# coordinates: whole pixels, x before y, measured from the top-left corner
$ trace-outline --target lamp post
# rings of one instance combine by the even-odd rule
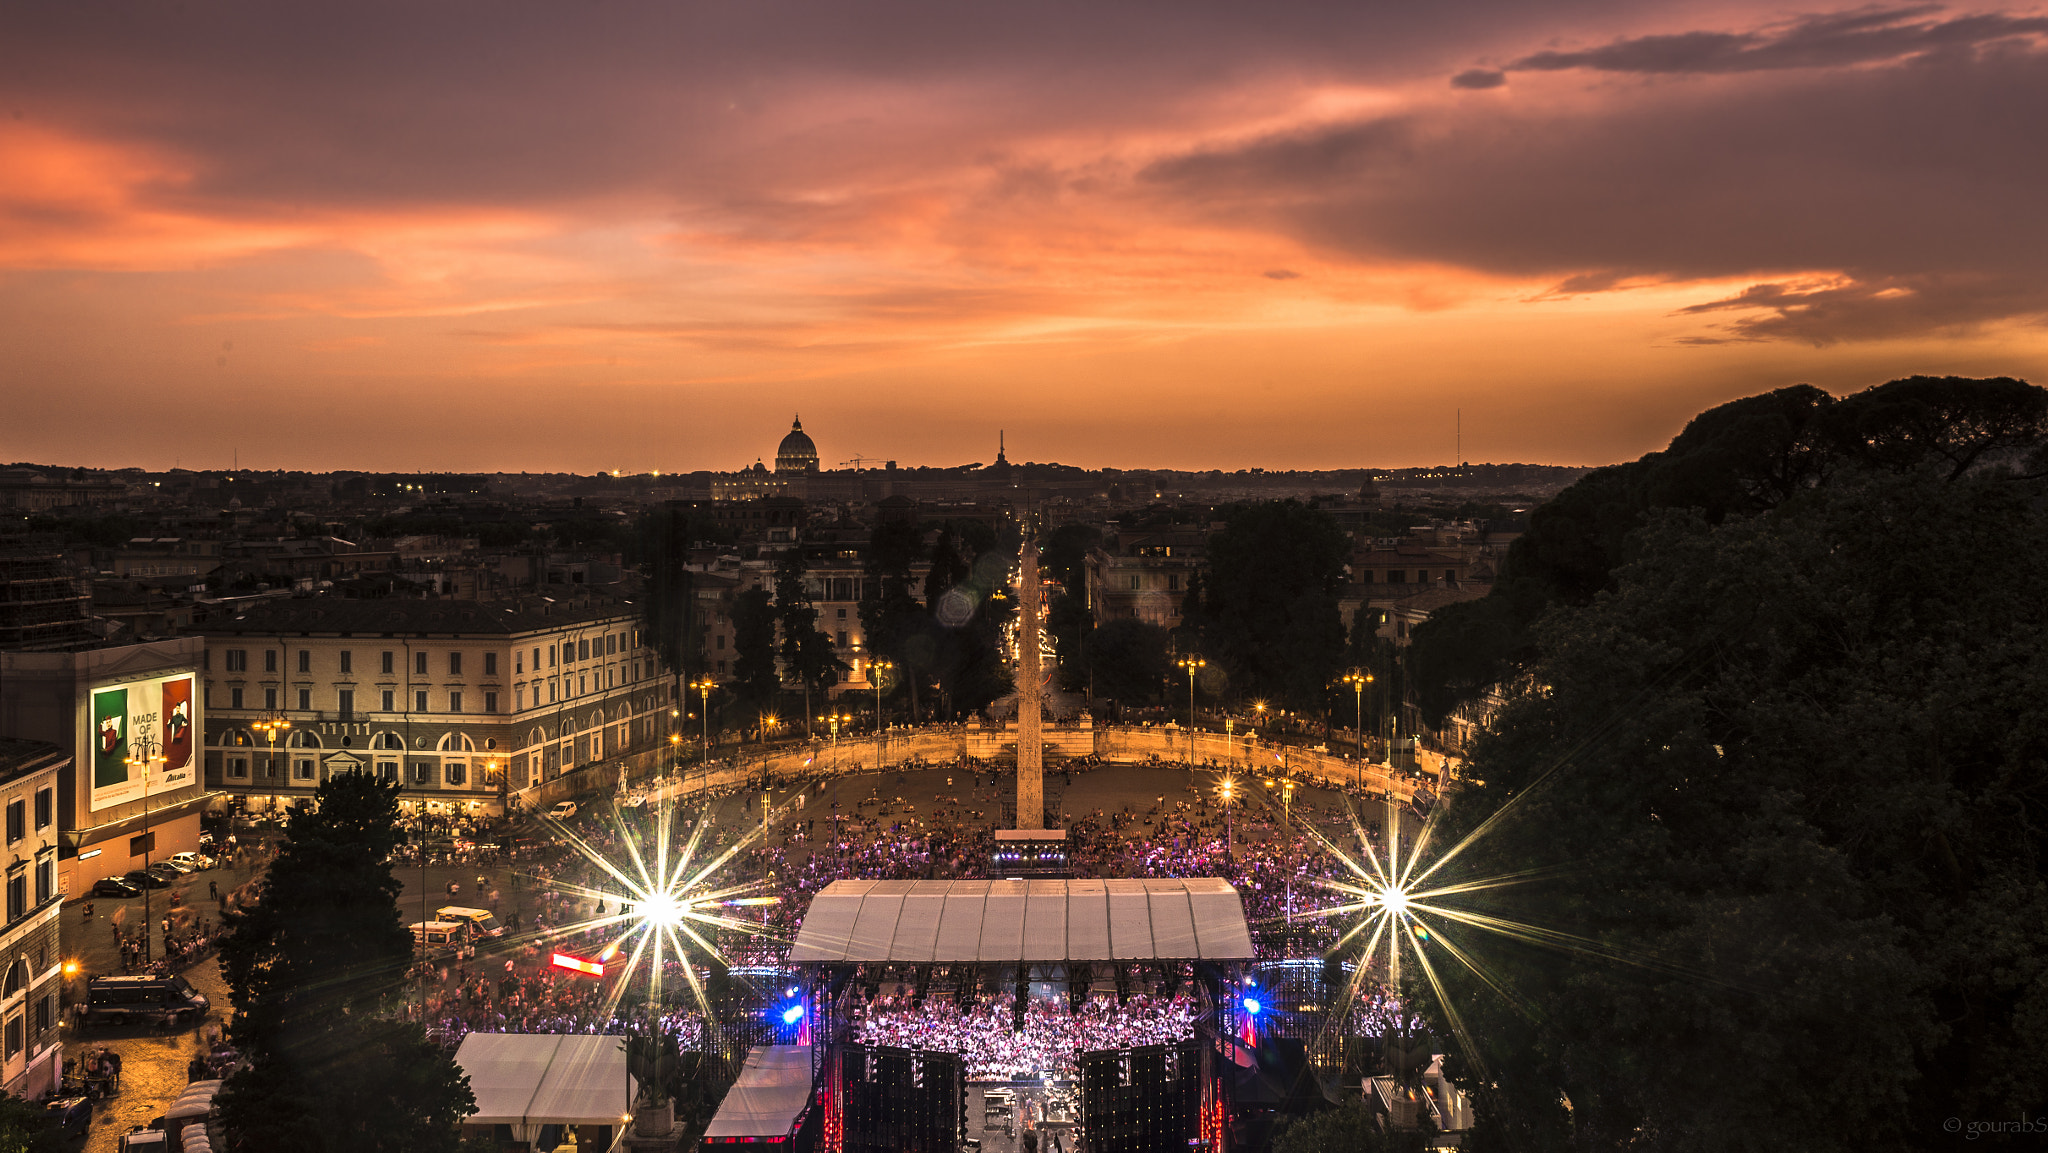
[[[1291,778],[1268,778],[1265,782],[1266,787],[1278,789],[1283,801],[1283,830],[1288,834],[1285,879],[1285,919],[1290,925],[1292,920],[1291,884],[1294,869],[1294,856],[1291,835],[1291,797],[1298,784]]]
[[[1226,853],[1234,859],[1234,843],[1233,804],[1235,793],[1235,774],[1226,776],[1219,786],[1219,794],[1224,803],[1226,820]]]
[[[837,741],[842,723],[851,721],[851,716],[835,710],[818,718],[819,723],[829,723],[831,738],[831,769],[833,777],[833,797],[830,832],[833,841],[835,861],[839,859],[839,850],[841,830],[839,826],[840,798],[840,765],[837,759]]]
[[[708,702],[710,692],[716,687],[716,682],[708,673],[689,683],[689,688],[700,693],[702,702],[701,707],[703,719],[703,745],[702,762],[708,788],[709,764],[709,724],[710,718]]]
[[[148,965],[152,958],[150,933],[152,918],[149,879],[150,858],[153,848],[153,837],[150,831],[150,815],[148,785],[149,770],[152,765],[164,763],[166,759],[157,752],[158,747],[156,739],[145,733],[136,735],[130,742],[134,751],[124,762],[139,772],[143,805],[143,842],[145,883],[141,886],[145,900],[143,928],[144,964]]]
[[[1175,663],[1185,671],[1188,677],[1189,695],[1188,729],[1189,763],[1193,764],[1195,760],[1194,730],[1195,726],[1195,681],[1198,670],[1206,666],[1206,662],[1200,654],[1191,654],[1180,659]]]
[[[881,674],[894,668],[893,662],[880,659],[874,659],[869,662],[869,678],[875,693],[875,720],[876,748],[875,769],[878,774],[882,771],[883,745],[883,726],[881,697],[882,691]]]
[[[762,714],[760,721],[761,782],[762,794],[762,833],[764,846],[769,831],[772,796],[770,786],[770,751],[768,747],[772,730],[779,725],[779,718],[773,713]]]
[[[1357,742],[1358,771],[1356,787],[1362,792],[1362,771],[1364,760],[1364,752],[1362,726],[1362,696],[1366,686],[1375,680],[1371,673],[1355,668],[1345,674],[1342,681],[1354,688],[1356,707],[1354,729]]]

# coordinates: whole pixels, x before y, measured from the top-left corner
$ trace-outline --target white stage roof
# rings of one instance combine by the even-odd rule
[[[478,1107],[466,1123],[524,1125],[565,1124],[620,1124],[629,1114],[637,1083],[629,1083],[623,1036],[471,1033],[462,1040],[455,1059],[469,1078]]]
[[[1148,879],[1087,880],[834,881],[813,898],[789,957],[796,963],[863,962],[962,963],[1139,960],[1250,960],[1254,953],[1240,897],[1228,883],[1216,878]]]
[[[734,1137],[780,1137],[789,1133],[808,1102],[812,1087],[811,1046],[757,1046],[751,1049],[738,1079],[725,1097],[703,1135],[707,1138]]]

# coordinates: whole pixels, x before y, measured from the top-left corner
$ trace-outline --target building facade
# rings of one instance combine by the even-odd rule
[[[0,735],[46,742],[68,753],[55,793],[58,891],[79,894],[103,877],[123,874],[174,853],[199,849],[200,813],[210,800],[200,774],[199,735],[207,724],[198,680],[206,647],[199,637],[179,638],[66,652],[0,652]]]
[[[73,762],[65,749],[47,742],[0,738],[0,813],[4,813],[6,869],[6,921],[0,932],[0,963],[6,974],[0,981],[0,1087],[10,1094],[31,1099],[59,1088],[62,1065],[59,1000],[63,967],[59,936],[62,896],[58,883],[57,786]]]
[[[360,769],[401,784],[401,806],[443,813],[501,812],[524,790],[576,768],[665,744],[676,687],[660,674],[633,605],[596,596],[561,600],[533,596],[494,601],[291,599],[255,606],[238,618],[205,624],[205,780],[246,808],[264,811],[311,797],[322,781],[337,773]]]

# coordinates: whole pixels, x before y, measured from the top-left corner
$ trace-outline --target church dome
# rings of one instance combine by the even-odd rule
[[[818,471],[818,454],[813,441],[802,429],[800,419],[793,420],[792,429],[781,441],[777,451],[775,469],[777,473]]]

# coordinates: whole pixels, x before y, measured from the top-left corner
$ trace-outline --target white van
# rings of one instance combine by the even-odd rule
[[[435,914],[437,921],[458,923],[467,926],[473,935],[486,938],[496,938],[504,935],[505,930],[491,911],[484,909],[455,906],[437,908]]]
[[[547,816],[558,821],[566,821],[574,817],[579,809],[573,801],[564,800],[555,805],[547,811]]]
[[[416,943],[422,946],[424,952],[431,956],[454,950],[467,945],[471,931],[466,924],[453,921],[438,920],[427,922],[413,923],[411,927]]]

